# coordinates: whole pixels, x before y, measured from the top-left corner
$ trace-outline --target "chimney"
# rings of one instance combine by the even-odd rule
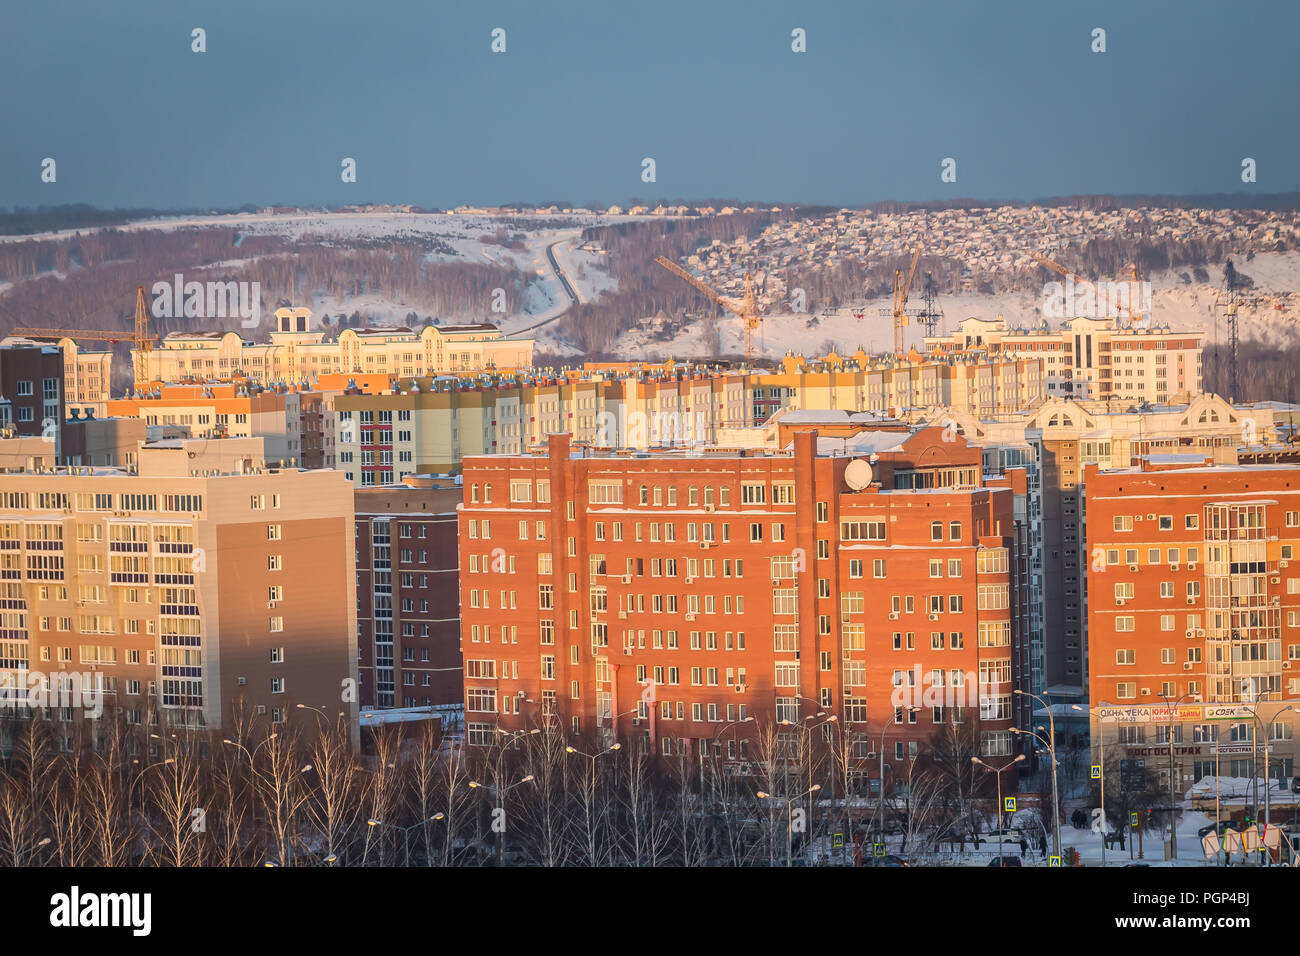
[[[548,456],[553,460],[568,460],[570,453],[571,439],[571,435],[567,433],[561,434],[552,434],[548,436]]]

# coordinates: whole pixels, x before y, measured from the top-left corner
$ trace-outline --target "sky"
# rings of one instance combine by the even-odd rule
[[[1291,0],[1102,2],[734,0],[532,0],[528,2],[421,0],[223,0],[59,0],[6,6],[0,24],[0,208],[86,202],[105,208],[227,208],[241,205],[406,202],[429,208],[524,201],[625,202],[629,199],[721,198],[850,206],[890,199],[1024,199],[1091,193],[1141,194],[1276,193],[1300,189],[1299,59],[1300,5]],[[1242,183],[1242,160],[1255,159],[1256,183]],[[206,31],[206,53],[191,51],[195,27]],[[343,159],[356,161],[356,182],[341,181]],[[942,162],[955,159],[956,182],[941,182]],[[792,51],[794,29],[806,31],[806,53]],[[1095,28],[1105,29],[1105,53],[1092,52]],[[490,49],[496,28],[505,30],[505,53]],[[53,158],[55,182],[42,182],[42,162]],[[655,182],[641,179],[646,158],[654,159]]]

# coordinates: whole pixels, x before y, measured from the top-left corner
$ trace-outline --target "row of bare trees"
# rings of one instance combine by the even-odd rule
[[[558,719],[469,748],[440,737],[432,723],[405,735],[396,723],[371,731],[365,753],[357,753],[346,727],[322,718],[269,727],[240,719],[229,736],[155,732],[103,718],[69,738],[66,725],[11,719],[0,725],[0,859],[12,866],[485,865],[598,866],[735,866],[854,861],[854,845],[883,839],[921,856],[946,844],[964,844],[986,825],[988,806],[971,763],[978,735],[972,724],[944,726],[920,753],[889,754],[885,795],[869,787],[879,764],[870,735],[846,732],[823,714],[819,722],[725,725],[711,745],[670,755],[596,736],[569,738]]]

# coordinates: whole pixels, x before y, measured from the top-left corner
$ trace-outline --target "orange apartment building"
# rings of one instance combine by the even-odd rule
[[[75,467],[0,474],[0,673],[8,715],[45,702],[47,716],[60,724],[63,747],[74,747],[74,726],[100,713],[120,713],[129,724],[193,730],[232,729],[240,719],[268,725],[292,723],[311,733],[318,724],[295,710],[297,702],[356,718],[356,604],[353,559],[353,490],[339,472],[263,467],[256,439],[186,439],[143,444],[132,467]],[[102,707],[90,707],[84,689],[92,688]]]
[[[664,754],[709,752],[714,741],[730,760],[754,755],[749,740],[762,724],[832,711],[852,738],[864,777],[877,777],[877,761],[865,759],[887,724],[890,763],[924,751],[941,726],[952,719],[974,722],[986,755],[1011,754],[1013,651],[1020,629],[1013,520],[1014,487],[982,487],[979,450],[927,428],[902,446],[897,432],[820,440],[815,430],[797,433],[789,450],[609,453],[573,445],[568,435],[551,435],[544,453],[466,458],[460,522],[461,611],[468,741],[486,745],[497,728],[526,728],[553,717],[575,736],[596,732]],[[939,471],[953,476],[951,486],[932,486]]]
[[[1144,455],[1134,467],[1107,471],[1087,467],[1086,519],[1090,558],[1087,586],[1090,694],[1094,748],[1103,734],[1108,753],[1150,762],[1165,784],[1169,775],[1169,741],[1174,743],[1175,790],[1182,792],[1205,776],[1220,776],[1262,777],[1265,739],[1269,747],[1269,773],[1289,785],[1294,772],[1296,707],[1300,707],[1300,529],[1300,465],[1215,465],[1210,454]]]

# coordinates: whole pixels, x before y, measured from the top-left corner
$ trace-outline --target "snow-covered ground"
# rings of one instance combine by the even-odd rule
[[[860,320],[846,310],[836,314],[776,314],[765,316],[760,338],[761,354],[777,359],[789,351],[822,354],[831,344],[842,354],[854,352],[860,344],[867,352],[892,351],[892,318],[879,312],[892,306],[889,296],[868,302]],[[1276,347],[1300,342],[1300,252],[1262,253],[1249,262],[1239,261],[1236,267],[1256,282],[1252,293],[1260,302],[1241,305],[1239,312],[1239,332],[1242,340],[1255,340]],[[1228,341],[1222,309],[1213,308],[1222,300],[1223,267],[1208,266],[1209,282],[1184,285],[1178,275],[1192,270],[1181,268],[1151,276],[1153,323],[1207,332],[1206,344]],[[939,297],[943,318],[939,332],[951,330],[967,317],[994,318],[1001,314],[1010,324],[1036,325],[1042,322],[1043,296],[1028,293],[993,295],[969,294]],[[658,341],[652,332],[631,330],[620,337],[616,350],[626,356],[700,356],[701,330],[697,324],[687,327],[668,341]],[[743,344],[740,320],[729,316],[718,320],[724,353],[739,353]],[[919,345],[924,330],[913,321],[905,330],[905,345]]]
[[[348,245],[393,241],[427,244],[426,261],[497,265],[522,272],[527,281],[520,312],[508,315],[467,312],[465,316],[494,321],[510,334],[560,315],[572,304],[546,258],[546,248],[554,243],[557,258],[582,301],[593,301],[604,290],[616,285],[600,267],[600,257],[577,249],[582,229],[643,218],[597,214],[567,214],[507,215],[379,212],[341,212],[333,213],[260,213],[179,217],[135,221],[116,228],[124,231],[217,228],[235,229],[241,234],[238,248],[244,235],[277,235],[292,241],[311,239]],[[408,313],[427,314],[427,307],[370,294],[339,297],[314,294],[306,304],[317,314],[361,313],[379,325],[401,325]],[[16,242],[63,238],[100,231],[98,227],[23,236],[0,237],[0,241]],[[481,237],[494,235],[502,228],[523,246],[517,250],[492,242],[482,242]],[[229,258],[208,268],[236,269],[254,259]],[[576,223],[568,228],[541,227],[562,220]],[[11,287],[8,282],[0,287],[0,296]]]

